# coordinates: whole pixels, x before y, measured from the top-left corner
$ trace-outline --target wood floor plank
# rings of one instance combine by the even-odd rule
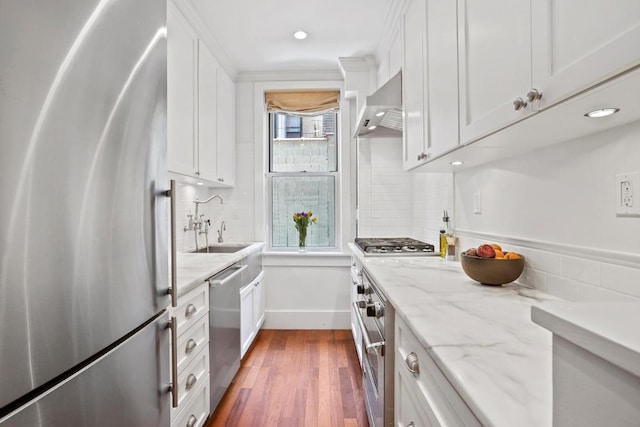
[[[332,427],[337,426],[364,427],[368,425],[363,399],[360,369],[350,330],[289,330],[285,331],[261,330],[242,361],[241,368],[216,410],[209,418],[205,427],[251,426],[260,427]]]

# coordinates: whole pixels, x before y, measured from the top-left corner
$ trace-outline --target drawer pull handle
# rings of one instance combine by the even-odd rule
[[[186,307],[185,313],[185,317],[188,319],[192,317],[197,311],[196,305],[190,304]]]
[[[519,97],[513,101],[513,107],[515,111],[518,111],[526,107],[528,103],[521,98]]]
[[[405,359],[405,361],[407,368],[411,373],[415,374],[419,374],[419,360],[417,355],[413,352],[411,352]]]
[[[197,421],[197,420],[196,416],[192,414],[188,419],[186,425],[186,427],[193,427],[196,425]]]
[[[186,382],[186,389],[187,391],[193,388],[197,381],[196,375],[190,374],[189,375]]]
[[[527,94],[526,96],[529,102],[533,102],[541,99],[542,97],[542,93],[537,90],[538,89],[532,88]]]
[[[197,344],[193,339],[189,339],[186,345],[185,352],[187,355],[192,353],[197,346]]]

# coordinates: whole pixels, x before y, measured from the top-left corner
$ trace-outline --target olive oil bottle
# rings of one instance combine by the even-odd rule
[[[449,224],[449,218],[448,214],[446,210],[443,211],[442,224],[440,230],[439,243],[440,257],[445,258],[447,251],[447,243],[446,236],[450,235]]]

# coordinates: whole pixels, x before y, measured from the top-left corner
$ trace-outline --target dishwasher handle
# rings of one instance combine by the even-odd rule
[[[209,287],[215,287],[224,286],[247,268],[248,268],[248,265],[242,265],[244,266],[231,267],[228,269],[209,279]],[[231,274],[227,274],[231,269],[235,270]]]

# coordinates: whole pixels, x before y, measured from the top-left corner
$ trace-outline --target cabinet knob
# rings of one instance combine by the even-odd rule
[[[193,304],[189,304],[186,308],[185,312],[185,316],[187,319],[190,318],[197,312],[197,308]]]
[[[407,423],[407,427],[415,427],[415,422],[411,421],[408,425]]]
[[[189,374],[189,375],[186,381],[186,389],[187,391],[193,388],[195,385],[197,381],[197,377],[193,374]]]
[[[413,352],[412,352],[406,356],[405,360],[406,366],[409,371],[414,374],[419,374],[419,360],[417,355]]]
[[[191,354],[197,346],[197,344],[194,339],[189,339],[186,345],[185,349],[185,353],[187,354]]]
[[[192,414],[188,419],[186,425],[186,427],[195,427],[197,420],[196,416]]]
[[[519,97],[515,99],[513,103],[514,110],[518,111],[526,107],[528,103],[521,98]]]
[[[200,172],[198,171],[195,172],[196,176],[200,176]]]
[[[533,102],[538,100],[542,98],[542,93],[537,90],[538,89],[532,88],[527,94],[526,96],[529,102]]]
[[[220,182],[224,182],[224,178],[218,178],[219,183]]]

